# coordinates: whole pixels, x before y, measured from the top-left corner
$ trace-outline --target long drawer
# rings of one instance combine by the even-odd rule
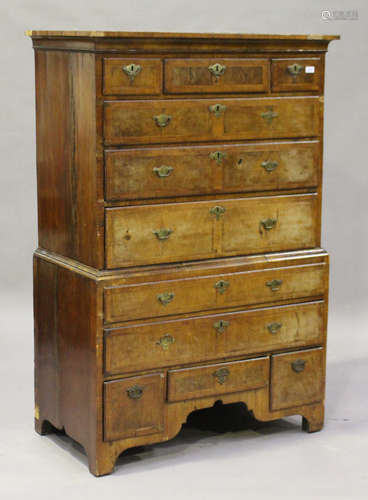
[[[320,164],[319,157],[320,144],[316,141],[306,141],[297,143],[280,143],[229,145],[193,146],[115,150],[105,151],[105,194],[107,200],[125,200],[177,196],[204,195],[215,193],[229,193],[314,187],[318,185]]]
[[[328,267],[323,263],[295,266],[231,273],[223,273],[199,277],[154,281],[148,277],[146,282],[141,283],[112,286],[106,286],[104,290],[104,318],[106,323],[158,317],[202,311],[269,303],[284,300],[294,300],[312,297],[321,297],[325,293],[328,281]]]
[[[272,98],[207,99],[164,100],[106,101],[104,112],[104,136],[106,144],[142,144],[165,143],[193,141],[257,139],[307,137],[315,137],[321,134],[320,100],[316,97],[292,97],[290,98]]]
[[[324,303],[322,301],[288,306],[272,307],[254,310],[180,319],[150,323],[129,325],[105,330],[105,374],[110,375],[188,363],[193,363],[231,356],[259,353],[287,348],[321,344],[324,339]]]
[[[316,194],[279,196],[198,202],[140,206],[106,209],[106,263],[108,268],[203,259],[217,257],[309,248],[318,246],[319,238],[318,212],[319,208],[318,198]]]

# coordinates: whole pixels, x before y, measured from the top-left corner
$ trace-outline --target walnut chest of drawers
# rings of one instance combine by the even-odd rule
[[[303,416],[303,429],[317,432],[323,425],[328,287],[328,254],[320,248],[324,75],[324,59],[329,41],[339,37],[315,35],[283,36],[105,32],[34,32],[29,32],[35,49],[39,247],[34,255],[35,338],[35,426],[40,434],[61,428],[85,448],[92,474],[103,475],[112,471],[117,457],[127,448],[165,441],[175,436],[191,411],[221,403],[244,402],[259,420],[272,420],[295,414]]]

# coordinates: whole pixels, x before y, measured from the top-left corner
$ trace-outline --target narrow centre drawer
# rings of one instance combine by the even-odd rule
[[[268,385],[269,371],[269,357],[265,357],[256,359],[198,367],[168,371],[168,402],[181,401],[198,398],[257,389],[262,388]]]

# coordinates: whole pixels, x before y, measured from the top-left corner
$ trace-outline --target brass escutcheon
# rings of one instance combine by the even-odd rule
[[[175,295],[173,292],[165,292],[163,293],[158,295],[157,298],[159,302],[163,305],[167,305],[168,304],[174,299]]]
[[[168,350],[170,344],[172,344],[176,341],[175,340],[171,335],[167,334],[162,337],[161,337],[159,341],[156,342],[156,344],[161,346],[163,350]]]
[[[160,114],[153,117],[157,125],[157,126],[162,127],[162,128],[167,126],[170,122],[172,117],[169,115],[164,114]]]
[[[271,290],[272,292],[277,291],[279,290],[283,282],[281,281],[283,280],[274,279],[274,280],[266,282],[266,286],[268,286]]]
[[[269,218],[265,220],[261,220],[260,223],[266,231],[268,231],[274,228],[277,222],[277,219],[276,219]]]
[[[291,365],[293,370],[297,373],[298,373],[302,372],[305,368],[306,361],[301,359],[298,359],[291,363]]]
[[[221,320],[219,320],[213,324],[213,326],[216,330],[218,334],[221,334],[225,332],[225,330],[229,325],[230,324],[229,321]]]
[[[155,234],[158,240],[163,241],[163,240],[167,240],[171,234],[172,234],[173,230],[168,228],[167,229],[163,228],[162,229],[156,230],[153,231],[153,234]]]
[[[271,124],[273,119],[277,117],[278,117],[278,113],[275,112],[271,109],[265,112],[261,113],[261,117],[267,121],[267,123]]]
[[[224,158],[225,159],[227,155],[227,154],[223,152],[219,151],[214,151],[216,152],[212,152],[209,154],[209,158],[216,161],[217,164],[221,164]]]
[[[157,176],[161,178],[166,177],[168,177],[173,170],[173,167],[164,165],[161,165],[163,166],[153,168],[153,172],[157,174]]]
[[[282,324],[277,322],[275,322],[270,324],[269,325],[268,323],[267,328],[271,334],[276,334],[282,326]]]
[[[271,172],[278,166],[278,162],[276,161],[263,161],[261,164],[261,165],[267,172]]]
[[[226,66],[219,63],[215,63],[215,64],[209,66],[208,69],[210,72],[211,73],[217,78],[222,75],[223,75],[226,69]]]
[[[222,113],[226,111],[226,105],[220,104],[209,105],[209,111],[215,114],[216,117],[219,117]]]
[[[132,63],[123,67],[122,69],[126,74],[130,80],[132,82],[133,82],[136,76],[141,72],[142,68],[140,65],[137,65]]]
[[[230,373],[229,369],[225,368],[223,368],[216,370],[213,374],[213,375],[217,380],[220,384],[224,384],[226,380]]]
[[[142,397],[144,388],[138,385],[135,385],[127,389],[127,393],[129,398],[132,399],[139,399]]]
[[[220,206],[216,206],[212,208],[208,211],[213,215],[215,215],[216,219],[219,220],[220,216],[224,214],[226,210],[224,207]]]
[[[303,69],[303,66],[295,63],[293,64],[288,66],[287,69],[290,74],[295,78]]]
[[[222,294],[226,291],[230,284],[228,281],[223,280],[219,280],[219,281],[215,283],[214,287]]]

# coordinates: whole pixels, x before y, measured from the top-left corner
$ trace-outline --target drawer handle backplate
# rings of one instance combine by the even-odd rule
[[[133,82],[136,76],[141,72],[142,68],[140,65],[137,65],[133,63],[132,63],[123,67],[122,69],[126,75],[127,75],[131,82]]]
[[[226,368],[222,368],[217,370],[213,373],[213,376],[217,379],[218,383],[223,384],[224,384],[227,378],[230,374],[230,370]]]
[[[290,65],[287,67],[288,71],[294,78],[303,70],[303,66],[295,63],[295,64]]]
[[[167,334],[162,337],[161,337],[159,341],[156,342],[156,344],[161,346],[164,351],[168,350],[170,344],[172,344],[175,342],[175,338],[168,334]]]
[[[143,387],[142,387],[138,385],[135,385],[127,389],[127,393],[129,398],[131,399],[135,399],[136,400],[141,398],[143,394]]]
[[[173,292],[165,292],[163,293],[158,295],[157,298],[159,302],[163,305],[167,305],[168,304],[174,299],[175,295]]]
[[[153,172],[156,173],[157,176],[161,178],[168,177],[173,170],[174,170],[173,167],[164,165],[161,165],[163,166],[153,168]]]
[[[215,114],[216,117],[220,117],[219,116],[226,111],[226,105],[220,104],[209,105],[209,110],[210,112]]]
[[[216,282],[215,287],[219,292],[221,294],[222,294],[226,291],[230,284],[229,282],[224,280],[219,280],[221,281]]]
[[[230,322],[225,320],[219,320],[213,324],[213,326],[216,330],[218,334],[220,334],[224,333],[227,327],[229,326]]]
[[[272,292],[280,290],[280,288],[283,282],[282,281],[282,280],[275,279],[267,282],[266,281],[266,286],[268,286],[271,290]]]
[[[292,366],[292,369],[297,373],[298,373],[302,372],[305,368],[306,361],[301,359],[298,359],[294,361],[291,366]]]
[[[275,334],[279,331],[283,324],[276,322],[270,324],[269,325],[268,323],[267,328],[271,334]]]
[[[269,218],[265,220],[261,220],[260,223],[266,231],[268,231],[274,228],[277,222],[277,219],[276,219]]]
[[[261,165],[266,171],[270,173],[271,172],[277,168],[278,164],[278,162],[276,161],[263,161],[261,164]]]
[[[226,210],[224,207],[220,206],[216,206],[212,208],[208,211],[213,215],[215,215],[216,219],[219,220],[221,215],[222,216],[225,212]]]
[[[215,64],[209,66],[208,69],[210,72],[211,73],[217,78],[222,75],[223,75],[226,69],[226,66],[219,63],[215,63]]]
[[[168,228],[161,228],[163,229],[155,230],[154,229],[153,234],[155,234],[158,240],[164,241],[162,240],[167,240],[171,234],[172,234],[173,230]]]
[[[226,156],[226,153],[219,151],[214,151],[216,152],[212,152],[209,154],[209,158],[216,161],[217,164],[221,164],[224,158],[225,160]]]
[[[278,117],[278,113],[275,112],[271,109],[267,111],[262,113],[261,116],[263,119],[267,121],[267,123],[271,124],[273,120],[274,119]]]
[[[162,127],[162,128],[167,126],[170,122],[172,118],[170,115],[162,114],[161,114],[153,117],[157,125],[157,126]]]

